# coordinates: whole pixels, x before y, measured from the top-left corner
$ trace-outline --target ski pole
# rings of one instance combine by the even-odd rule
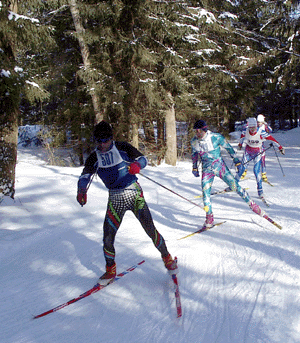
[[[96,173],[96,171],[92,176],[90,180],[86,189],[86,194],[91,184]]]
[[[244,163],[241,164],[244,166],[249,163],[249,162],[253,160],[258,156],[262,154],[273,146],[273,144],[271,143],[268,148],[267,148],[259,153],[249,160]]]
[[[169,191],[185,200],[200,208],[205,211],[203,207],[198,204],[197,204],[190,200],[177,193],[163,185],[154,180],[147,176],[141,173],[139,173],[139,174],[156,184]]]
[[[86,194],[91,184],[96,173],[96,171],[92,176],[88,184],[86,190]],[[82,207],[83,207],[82,203],[81,206]]]
[[[276,156],[281,169],[283,175],[285,178],[285,175],[282,167],[277,153],[275,148],[273,144],[271,142],[271,146],[273,146],[274,150]]]

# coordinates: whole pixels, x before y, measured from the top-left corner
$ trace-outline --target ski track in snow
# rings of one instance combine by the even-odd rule
[[[173,283],[151,241],[131,213],[127,213],[116,237],[116,260],[119,273],[145,258],[146,262],[108,287],[63,309],[33,321],[31,317],[63,303],[88,290],[103,272],[105,267],[102,249],[102,226],[106,208],[107,192],[99,179],[94,180],[89,190],[87,204],[82,209],[76,202],[77,179],[83,169],[49,166],[43,160],[39,149],[20,149],[16,171],[16,200],[4,199],[0,205],[0,259],[1,285],[0,300],[2,312],[0,335],[2,343],[94,342],[101,343],[263,343],[300,343],[300,217],[299,213],[300,147],[300,128],[286,132],[273,135],[286,149],[285,157],[278,154],[285,176],[283,175],[274,151],[270,149],[267,154],[267,175],[274,188],[264,183],[263,188],[270,207],[266,207],[257,196],[252,163],[248,169],[248,179],[241,183],[257,203],[275,220],[284,227],[281,231],[264,219],[254,214],[238,195],[233,192],[212,197],[215,221],[227,221],[218,227],[182,240],[178,239],[198,229],[206,216],[203,210],[141,176],[139,180],[159,232],[163,235],[171,254],[178,257],[179,269],[179,283],[183,314],[182,319],[177,319]],[[147,167],[144,172],[147,176],[202,206],[202,199],[193,198],[201,193],[200,180],[191,174],[191,161],[181,161],[175,168],[164,164],[158,167]],[[217,177],[212,189],[222,189],[227,186]],[[229,167],[232,162],[225,151],[224,156]]]

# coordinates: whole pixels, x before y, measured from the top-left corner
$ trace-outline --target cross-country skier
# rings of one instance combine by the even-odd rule
[[[272,133],[272,129],[267,123],[265,120],[265,116],[263,114],[259,114],[257,117],[257,125],[258,129],[263,130],[270,134]],[[261,155],[261,167],[262,181],[267,182],[268,182],[267,176],[266,173],[266,155],[264,151],[263,151]],[[243,128],[240,139],[241,139],[245,137],[246,130],[248,126],[246,124]],[[240,179],[244,179],[247,173],[247,166]],[[262,145],[262,149],[265,150],[265,147],[263,142]],[[242,145],[239,145],[239,149],[242,149]]]
[[[257,124],[259,129],[262,130],[266,131],[269,135],[270,134],[272,133],[272,129],[267,123],[265,120],[265,116],[261,114],[260,113],[257,117]],[[265,151],[263,151],[262,156],[262,167],[261,169],[262,179],[264,182],[268,182],[267,176],[266,173],[266,155]],[[262,149],[265,150],[265,147],[263,142],[262,145]]]
[[[166,268],[173,273],[177,273],[177,263],[172,258],[167,249],[164,239],[156,229],[150,212],[144,197],[142,189],[137,180],[137,175],[147,164],[147,158],[135,148],[127,142],[119,142],[113,140],[113,132],[111,127],[107,122],[103,121],[95,126],[93,137],[94,141],[97,146],[87,159],[82,173],[78,181],[78,189],[77,200],[82,206],[86,204],[87,200],[87,188],[93,174],[97,173],[109,191],[108,204],[103,226],[103,249],[106,262],[106,272],[99,278],[98,283],[104,285],[108,284],[116,275],[116,270],[114,240],[124,215],[127,210],[131,210],[139,221],[147,234],[152,240],[155,246],[160,252]]]
[[[206,214],[206,218],[203,229],[212,227],[214,222],[211,200],[211,189],[215,176],[220,177],[231,189],[241,196],[244,201],[249,205],[252,211],[262,216],[266,213],[254,202],[251,199],[248,193],[241,187],[228,168],[221,156],[221,148],[225,148],[232,158],[237,168],[241,168],[241,163],[232,147],[221,134],[210,132],[204,120],[199,120],[194,124],[195,136],[191,141],[193,170],[192,171],[195,177],[199,177],[198,162],[199,160],[202,164],[202,187],[204,207]]]
[[[270,134],[271,134],[273,130],[272,129],[267,123],[265,120],[265,116],[263,114],[259,114],[257,117],[257,124],[258,128],[260,128]]]
[[[239,145],[240,150],[244,142],[246,144],[245,151],[242,160],[242,164],[235,178],[239,181],[246,168],[245,166],[250,160],[254,160],[254,166],[253,170],[256,178],[257,184],[257,189],[259,197],[263,199],[262,177],[261,173],[262,161],[262,154],[264,151],[262,146],[264,141],[267,140],[272,141],[273,144],[278,147],[279,151],[284,155],[285,153],[283,147],[278,143],[276,139],[264,130],[257,126],[257,120],[254,118],[249,118],[247,122],[247,127],[244,133],[242,133]]]

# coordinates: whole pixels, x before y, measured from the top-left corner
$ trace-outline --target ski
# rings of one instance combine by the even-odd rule
[[[267,180],[268,181],[262,180],[264,182],[273,187],[275,186]]]
[[[111,282],[106,285],[99,285],[98,283],[92,287],[92,288],[78,296],[78,297],[72,299],[58,306],[40,314],[33,317],[33,319],[36,319],[57,311],[86,297],[97,292],[102,289],[106,287],[114,282],[118,280],[130,272],[134,270],[139,266],[145,262],[145,259],[137,264],[129,268],[116,276]]]
[[[229,188],[224,188],[226,189],[215,191],[214,190],[211,194],[211,196],[222,194],[228,193],[233,191]],[[203,195],[202,194],[200,195],[195,196],[195,198],[203,198]],[[250,188],[244,188],[246,190]]]
[[[270,206],[266,200],[263,196],[260,196],[260,198],[264,204],[268,207],[270,207]]]
[[[257,210],[259,209],[254,210],[251,206],[252,211],[262,217],[269,221],[271,223],[279,229],[281,230],[282,228],[282,226],[276,222],[271,218],[262,210],[260,208],[257,204],[256,206],[263,212],[258,213]]]
[[[231,192],[231,189],[226,190],[228,189],[227,188],[225,189],[211,192],[211,196],[217,195],[219,194],[223,194],[229,192]],[[198,195],[193,198],[203,198],[203,194],[199,195]]]
[[[245,177],[240,179],[239,182],[247,180],[250,180],[252,178],[247,176]]]
[[[276,222],[266,214],[263,214],[263,218],[265,218],[267,220],[279,229],[281,230],[282,228],[282,226]]]
[[[203,228],[203,227],[194,232],[187,235],[178,239],[179,240],[181,240],[192,236],[196,234],[204,232],[209,230],[226,222],[227,221],[225,221],[216,223],[211,227],[207,228]]]
[[[181,301],[179,289],[178,279],[176,274],[171,274],[172,279],[174,283],[175,289],[175,299],[177,314],[177,318],[180,318],[182,316],[182,312]],[[176,263],[177,261],[177,257],[175,257]]]

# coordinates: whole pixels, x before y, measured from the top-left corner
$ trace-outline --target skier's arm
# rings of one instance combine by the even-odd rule
[[[195,177],[199,177],[198,163],[199,153],[197,149],[196,148],[196,142],[197,142],[196,138],[193,138],[191,142],[192,152],[192,165],[193,167],[192,172]]]
[[[233,159],[234,163],[239,162],[239,161],[236,156],[237,154],[233,148],[227,140],[221,135],[220,136],[220,144],[222,147],[226,149],[229,154]]]
[[[243,149],[242,148],[243,143],[245,139],[245,135],[242,131],[241,137],[240,135],[240,140],[238,144],[239,150]]]
[[[87,202],[87,188],[91,178],[93,174],[97,171],[97,166],[98,164],[96,154],[94,151],[88,158],[85,164],[85,166],[81,175],[78,180],[77,199],[78,203],[82,206],[86,204]]]
[[[268,140],[274,142],[276,147],[278,147],[279,151],[283,154],[285,154],[284,150],[283,148],[277,140],[271,135],[264,130],[262,130],[260,138],[263,139]]]
[[[136,174],[140,172],[140,170],[146,167],[148,162],[146,157],[137,149],[130,144],[126,142],[115,142],[117,149],[124,151],[127,155],[129,159],[130,165],[128,166],[128,170],[130,174]]]
[[[85,163],[85,165],[81,175],[79,178],[78,183],[78,192],[81,193],[86,193],[86,190],[92,176],[95,172],[96,172],[98,163],[97,162],[97,156],[95,152],[93,152],[87,159]]]
[[[269,140],[275,143],[276,147],[278,147],[279,151],[284,155],[285,153],[284,149],[276,139],[272,136],[268,134],[268,136],[267,137],[263,137],[267,140]]]
[[[238,157],[237,159],[237,154],[233,148],[227,141],[223,136],[220,137],[222,137],[221,141],[221,145],[225,148],[233,160],[233,161],[238,171],[241,166],[241,162]]]
[[[265,131],[270,134],[271,134],[273,130],[272,129],[267,123],[263,123],[265,124]]]
[[[194,152],[192,155],[192,161],[193,167],[192,172],[195,177],[199,177],[198,162],[198,152]]]
[[[244,126],[241,133],[240,139],[238,145],[239,150],[243,149],[242,148],[242,146],[244,142],[247,128],[247,126]]]

